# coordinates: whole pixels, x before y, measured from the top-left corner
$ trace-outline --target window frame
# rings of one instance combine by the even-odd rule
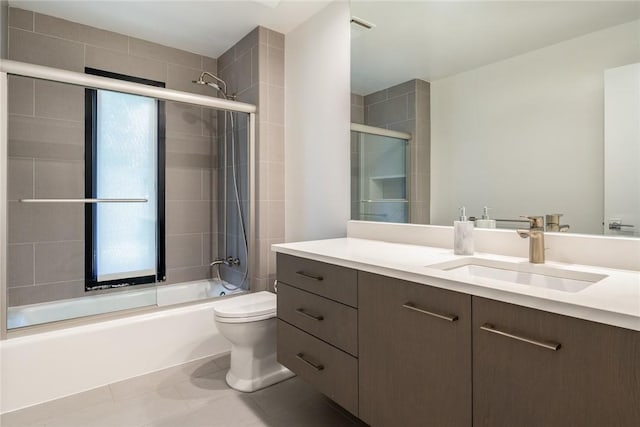
[[[165,212],[165,166],[166,162],[165,147],[165,134],[166,122],[165,101],[156,99],[157,117],[157,167],[156,256],[156,274],[152,275],[122,278],[102,281],[98,281],[97,269],[96,230],[95,226],[97,211],[97,203],[85,203],[85,291],[90,291],[166,281]],[[94,198],[97,193],[95,172],[97,168],[96,148],[97,140],[97,122],[98,118],[97,103],[98,89],[85,88],[85,198]],[[87,67],[84,73],[93,75],[164,88],[166,83]]]

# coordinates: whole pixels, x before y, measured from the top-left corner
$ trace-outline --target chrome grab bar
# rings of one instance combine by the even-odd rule
[[[623,226],[624,227],[633,228],[635,227],[635,225],[627,224],[622,224],[621,222],[615,221],[610,221],[609,224],[609,229],[612,230],[621,230]]]
[[[325,368],[324,367],[323,365],[318,363],[314,363],[306,358],[305,359],[305,355],[302,353],[297,353],[296,358],[300,360],[317,371],[321,371]]]
[[[529,223],[531,222],[527,219],[500,219],[496,218],[495,221],[500,222],[508,222],[525,223]]]
[[[22,203],[145,203],[149,200],[145,198],[136,199],[136,198],[127,199],[111,198],[113,199],[97,198],[90,198],[68,199],[44,199],[20,199],[19,201]]]
[[[547,349],[554,351],[556,351],[561,348],[561,344],[549,341],[543,341],[525,337],[517,335],[497,329],[493,324],[486,323],[479,328],[482,330],[509,338],[524,342]]]
[[[299,308],[295,309],[295,312],[308,318],[312,319],[316,321],[321,321],[325,318],[321,315],[316,315],[309,313],[302,308]]]
[[[454,315],[439,314],[433,312],[418,308],[411,302],[404,303],[401,307],[414,311],[434,317],[451,322],[458,320],[458,316]]]

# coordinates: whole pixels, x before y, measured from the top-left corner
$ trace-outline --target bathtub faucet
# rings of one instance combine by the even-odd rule
[[[223,264],[227,266],[236,266],[240,265],[240,261],[238,257],[234,258],[230,256],[225,259],[221,258],[217,258],[217,259],[210,263],[210,266],[214,266]]]

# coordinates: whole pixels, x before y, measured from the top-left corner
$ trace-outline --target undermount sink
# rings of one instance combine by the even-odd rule
[[[544,265],[493,260],[471,257],[427,266],[427,267],[451,272],[458,278],[480,278],[497,280],[501,281],[550,289],[567,292],[579,292],[609,276],[604,275],[556,268]]]

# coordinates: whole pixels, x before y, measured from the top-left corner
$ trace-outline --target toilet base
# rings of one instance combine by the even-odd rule
[[[296,375],[285,367],[277,363],[276,363],[273,371],[259,377],[248,379],[238,378],[231,369],[227,372],[226,379],[226,383],[233,389],[244,392],[253,392],[285,380]]]

